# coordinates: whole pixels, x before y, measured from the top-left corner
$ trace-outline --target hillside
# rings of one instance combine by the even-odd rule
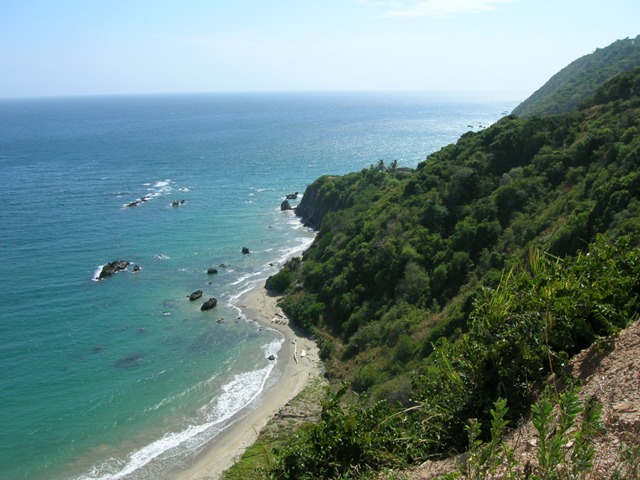
[[[322,177],[308,187],[298,212],[324,212],[317,239],[304,255],[304,262],[294,262],[275,278],[286,278],[284,290],[296,279],[305,287],[291,292],[282,305],[290,316],[302,325],[317,330],[330,374],[349,379],[357,391],[369,391],[377,397],[386,397],[384,384],[416,366],[440,336],[448,336],[465,325],[476,293],[480,287],[496,287],[504,271],[519,263],[532,246],[561,257],[574,254],[595,240],[597,234],[607,232],[614,238],[624,233],[636,236],[640,227],[640,174],[637,169],[640,140],[638,134],[638,70],[607,84],[581,112],[562,116],[522,119],[507,116],[486,131],[466,134],[457,142],[430,156],[413,174],[398,174],[380,165],[341,177]],[[315,207],[305,205],[309,198]]]
[[[636,479],[640,477],[640,445],[637,440],[640,434],[640,322],[636,322],[618,336],[607,340],[603,345],[593,346],[581,352],[572,359],[569,369],[572,378],[585,382],[578,393],[583,400],[593,398],[602,403],[602,431],[593,439],[594,453],[592,478],[613,478],[616,471],[619,478]],[[522,473],[526,464],[537,464],[536,455],[540,441],[539,435],[532,421],[528,421],[507,433],[504,444],[515,452],[510,467]],[[428,461],[419,467],[406,472],[403,477],[407,480],[430,480],[444,474],[458,473],[460,478],[468,478],[462,456],[441,461]],[[506,472],[507,462],[494,465],[495,471],[484,478],[502,478]]]
[[[280,454],[273,473],[276,478],[332,478],[351,472],[401,466],[466,449],[468,419],[478,418],[483,432],[489,427],[494,401],[506,398],[511,422],[525,414],[550,372],[558,372],[571,356],[602,338],[616,333],[640,313],[640,236],[640,68],[610,80],[576,112],[556,116],[521,118],[507,116],[485,131],[466,133],[457,143],[434,153],[412,173],[381,164],[341,177],[325,176],[308,187],[298,212],[310,212],[320,229],[312,247],[267,282],[271,290],[286,292],[281,306],[295,322],[315,333],[330,380],[347,380],[351,390],[367,400],[344,403],[350,389],[340,388],[325,401],[320,421],[303,429]]]
[[[576,110],[583,99],[590,96],[607,80],[622,72],[632,70],[640,65],[640,35],[634,39],[619,40],[605,48],[599,49],[574,61],[552,77],[538,90],[513,110],[512,114],[520,116],[543,115],[565,113]]]
[[[538,464],[520,465],[509,478],[567,478],[565,472],[585,478],[593,468],[594,441],[613,424],[600,426],[601,398],[581,401],[573,387],[563,392],[555,387],[575,383],[570,377],[572,358],[593,345],[598,354],[640,314],[640,67],[607,81],[573,113],[541,117],[506,117],[481,132],[469,132],[410,171],[381,163],[345,176],[323,176],[307,188],[297,212],[320,230],[312,246],[266,282],[272,293],[284,294],[279,305],[292,320],[315,336],[330,384],[317,418],[288,433],[285,441],[260,443],[262,466],[237,469],[243,477],[278,479],[377,479],[382,474],[467,452],[466,470],[475,478],[486,478],[487,465],[517,465],[511,451],[500,439],[528,416],[541,431]],[[637,435],[615,451],[627,458],[640,459]],[[554,414],[560,404],[566,415],[558,420]],[[402,472],[388,478],[406,478]]]

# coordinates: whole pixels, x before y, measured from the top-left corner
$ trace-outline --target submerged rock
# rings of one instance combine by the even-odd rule
[[[138,364],[143,358],[144,354],[137,352],[122,357],[115,362],[114,366],[118,368],[125,368],[134,366]]]

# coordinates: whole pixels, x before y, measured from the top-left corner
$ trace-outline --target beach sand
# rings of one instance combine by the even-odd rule
[[[276,305],[278,297],[269,295],[264,287],[264,282],[241,297],[238,304],[248,319],[256,321],[263,325],[280,331],[285,339],[282,348],[278,353],[277,364],[272,374],[280,375],[276,384],[258,400],[258,404],[251,404],[243,416],[210,442],[196,458],[190,467],[176,476],[176,480],[214,480],[219,478],[223,471],[232,466],[237,458],[255,441],[260,431],[275,414],[304,388],[310,380],[320,375],[321,371],[317,347],[315,342],[303,336],[295,325],[290,325],[287,318]]]

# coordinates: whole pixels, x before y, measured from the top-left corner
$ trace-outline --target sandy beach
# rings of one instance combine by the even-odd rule
[[[277,364],[272,374],[279,375],[277,383],[263,396],[257,400],[258,404],[253,404],[239,414],[240,418],[211,442],[195,459],[190,467],[176,476],[175,480],[214,480],[220,478],[222,472],[232,466],[234,462],[256,439],[260,431],[275,414],[304,388],[310,381],[321,373],[317,346],[311,339],[302,336],[294,325],[289,325],[289,321],[276,304],[278,297],[268,295],[263,282],[241,297],[238,304],[248,319],[256,321],[265,326],[278,330],[284,337],[284,343],[277,357]]]

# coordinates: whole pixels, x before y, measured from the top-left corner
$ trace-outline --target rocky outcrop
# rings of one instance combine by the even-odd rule
[[[294,200],[297,199],[299,192],[295,192],[295,193],[288,194],[286,195],[286,199],[290,200]]]
[[[204,311],[212,309],[216,307],[217,303],[217,299],[212,297],[211,296],[201,307],[201,311]]]
[[[207,269],[207,274],[211,275],[213,274],[217,274],[218,272],[217,268],[213,267],[211,267]]]
[[[134,207],[147,202],[149,201],[151,197],[149,196],[144,196],[142,197],[137,199],[127,204],[126,203],[126,207]]]
[[[280,208],[282,212],[283,211],[288,211],[293,210],[293,208],[290,203],[286,198],[281,204]]]
[[[296,208],[296,215],[302,218],[303,224],[317,230],[319,229],[323,218],[327,213],[347,207],[349,202],[348,196],[344,198],[336,194],[332,186],[338,177],[332,176],[322,176],[309,185],[306,189],[299,204]]]
[[[249,254],[250,252],[249,248],[247,247],[242,247],[242,254]]]
[[[116,273],[127,268],[130,263],[129,261],[119,260],[117,261],[110,262],[103,266],[97,278],[98,280],[102,280],[110,277]]]

